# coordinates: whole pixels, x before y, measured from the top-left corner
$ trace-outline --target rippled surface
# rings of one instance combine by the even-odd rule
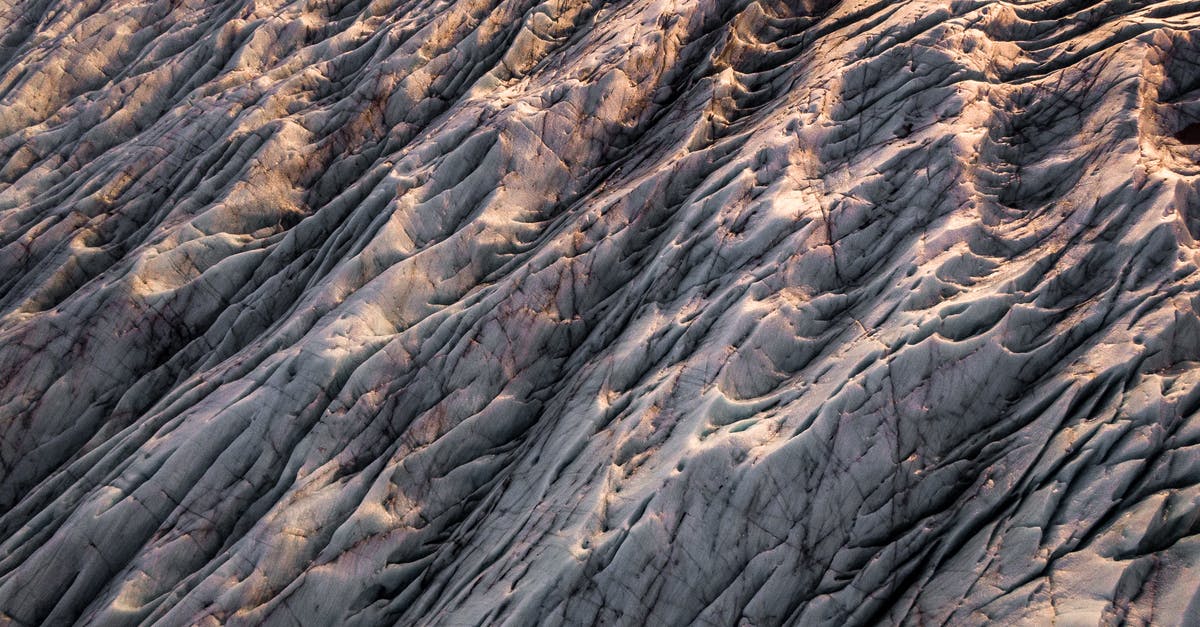
[[[1195,238],[1200,234],[1200,4],[1188,1],[987,1],[389,0],[24,0],[0,4],[0,621],[16,624],[757,624],[1183,624],[1200,620],[1200,289]]]

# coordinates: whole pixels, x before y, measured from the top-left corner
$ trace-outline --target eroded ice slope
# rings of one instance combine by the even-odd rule
[[[1200,221],[1200,2],[1048,1],[443,0],[4,0],[0,19],[0,622],[18,624],[753,624],[1185,623],[1200,620],[1200,284],[1196,242]]]

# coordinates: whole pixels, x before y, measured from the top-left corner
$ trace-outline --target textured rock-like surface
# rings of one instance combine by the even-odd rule
[[[774,0],[5,0],[0,18],[0,621],[17,625],[104,624],[927,624],[1195,624],[1200,618],[1200,292],[1196,238],[1200,233],[1200,3],[1190,1]]]

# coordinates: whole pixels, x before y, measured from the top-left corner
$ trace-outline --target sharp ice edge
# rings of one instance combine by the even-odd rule
[[[32,0],[0,4],[0,623],[17,624],[779,624],[1186,623],[1200,619],[1200,296],[1197,273],[1200,10],[1196,2],[705,0],[373,0]]]

